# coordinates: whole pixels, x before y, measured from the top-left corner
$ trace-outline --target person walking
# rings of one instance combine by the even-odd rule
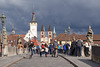
[[[81,57],[82,56],[81,49],[82,51],[82,47],[83,43],[82,45],[82,40],[79,38],[76,45],[76,55],[77,57],[79,53]]]
[[[29,52],[31,52],[30,58],[32,58],[33,54],[33,50],[34,42],[31,42],[29,45]]]

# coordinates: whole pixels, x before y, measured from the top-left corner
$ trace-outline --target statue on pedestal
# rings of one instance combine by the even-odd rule
[[[91,28],[91,26],[89,26],[89,30],[86,37],[87,37],[87,39],[91,46],[92,44],[93,46],[93,32]]]

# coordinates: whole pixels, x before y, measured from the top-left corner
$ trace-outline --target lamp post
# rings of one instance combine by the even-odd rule
[[[67,39],[66,40],[67,36],[66,38],[67,34],[67,31],[65,29],[65,45],[67,43],[66,41]]]
[[[68,39],[70,42],[70,26],[68,26],[68,35],[69,33]]]
[[[1,53],[3,57],[3,45],[4,47],[3,43],[4,45],[3,40],[3,34],[4,36],[3,28],[5,24],[4,22],[6,18],[6,16],[4,14],[3,12],[2,15],[0,18],[1,18],[2,26],[2,34],[1,32],[2,36],[1,48]]]

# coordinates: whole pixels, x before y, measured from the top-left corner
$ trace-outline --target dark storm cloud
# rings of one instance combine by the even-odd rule
[[[64,32],[65,28],[66,30],[68,26],[71,26],[71,32],[84,33],[86,33],[88,30],[88,26],[91,25],[93,29],[94,32],[96,33],[100,33],[99,31],[100,21],[100,0],[0,0],[0,15],[1,15],[3,11],[4,11],[4,12],[7,17],[6,21],[7,31],[8,29],[9,33],[12,28],[12,25],[13,23],[17,33],[26,33],[29,29],[29,22],[30,22],[32,17],[32,13],[33,9],[34,9],[36,17],[36,19],[38,23],[38,30],[41,30],[42,23],[46,28],[47,31],[48,29],[49,24],[51,24],[53,28],[54,25],[55,26],[57,31],[61,31]],[[1,26],[0,29],[1,31]]]

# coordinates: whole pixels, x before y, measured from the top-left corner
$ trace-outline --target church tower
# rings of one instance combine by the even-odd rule
[[[50,43],[52,38],[52,34],[51,25],[49,25],[48,36],[48,43]]]
[[[55,27],[54,26],[53,33],[53,39],[57,38],[56,37]]]
[[[38,37],[37,36],[37,21],[36,20],[34,11],[33,10],[32,16],[32,20],[30,22],[30,30],[27,31],[29,32],[25,35],[24,40],[28,42],[28,41],[33,39],[34,36]]]
[[[32,35],[37,37],[37,21],[36,20],[34,11],[33,10],[32,17],[32,21],[30,23],[30,31]]]
[[[45,30],[43,24],[41,30],[41,31],[40,35],[41,33],[41,42],[44,41],[45,43]]]

